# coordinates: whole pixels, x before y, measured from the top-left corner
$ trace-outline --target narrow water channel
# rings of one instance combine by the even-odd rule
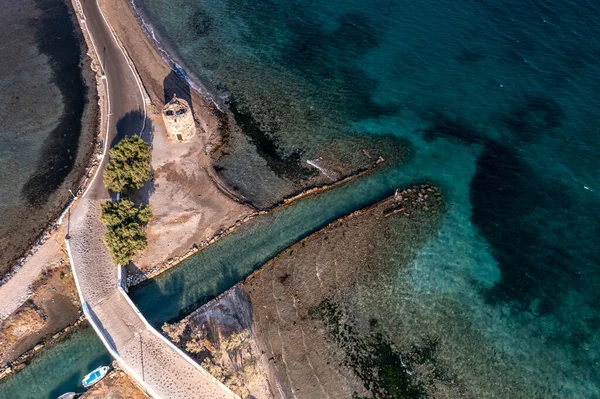
[[[132,290],[130,294],[141,311],[153,325],[159,326],[166,321],[171,321],[182,317],[201,305],[211,300],[245,278],[287,247],[342,216],[364,207],[392,194],[399,184],[407,183],[398,169],[390,168],[365,178],[359,178],[334,189],[299,200],[288,207],[281,207],[267,214],[248,222],[228,237],[219,241],[172,269]]]
[[[389,167],[325,192],[299,200],[289,206],[280,208],[243,225],[240,229],[155,279],[134,289],[130,293],[142,312],[152,324],[159,325],[168,320],[178,318],[233,286],[288,246],[342,216],[362,208],[391,194],[397,186],[411,181],[409,173],[402,173],[400,168]],[[82,391],[80,381],[86,373],[101,364],[108,364],[110,356],[92,329],[84,328],[67,341],[60,343],[38,355],[33,363],[20,372],[0,383],[0,399],[37,398],[54,399],[62,393],[70,391]]]
[[[81,379],[91,370],[101,365],[110,364],[111,357],[91,327],[87,325],[74,332],[65,340],[45,350],[34,358],[31,364],[27,366],[21,371],[3,381],[0,385],[0,399],[55,399],[60,395],[67,392],[82,392]]]

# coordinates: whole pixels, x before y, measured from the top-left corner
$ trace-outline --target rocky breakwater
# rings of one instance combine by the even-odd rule
[[[401,270],[409,265],[417,250],[438,231],[446,207],[440,190],[429,184],[409,187],[374,205],[341,218],[284,251],[258,271],[215,300],[200,308],[178,323],[162,326],[171,339],[242,397],[294,397],[298,398],[333,397],[388,397],[400,394],[404,397],[423,397],[437,381],[416,365],[421,358],[396,346],[385,328],[385,315],[364,307],[363,296],[385,298],[381,291],[382,282],[394,279]]]

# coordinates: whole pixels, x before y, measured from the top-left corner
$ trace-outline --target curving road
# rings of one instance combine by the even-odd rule
[[[130,66],[126,57],[116,40],[96,0],[85,0],[78,2],[85,17],[83,24],[88,33],[105,77],[104,83],[108,99],[108,116],[105,148],[110,147],[116,139],[121,138],[125,135],[142,134],[145,126],[146,111],[144,95],[137,75]],[[108,198],[108,194],[100,179],[95,179],[90,188],[93,196],[103,199]],[[100,169],[104,169],[109,157],[105,157]]]
[[[101,203],[110,199],[108,191],[103,186],[101,175],[107,163],[106,149],[118,138],[124,135],[143,133],[145,125],[145,98],[138,77],[128,63],[128,59],[117,43],[101,10],[95,0],[84,0],[78,6],[85,16],[83,26],[88,32],[105,74],[104,81],[109,108],[104,151],[105,156],[97,173],[71,213],[69,224],[70,238],[66,242],[78,290],[86,314],[106,346],[127,372],[139,382],[155,398],[237,398],[234,394],[156,333],[136,311],[128,299],[118,288],[117,270],[101,238],[106,230],[99,220]]]

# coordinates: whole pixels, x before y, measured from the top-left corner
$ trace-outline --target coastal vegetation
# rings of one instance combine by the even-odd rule
[[[106,202],[101,206],[102,210],[101,220],[110,231],[103,238],[110,251],[113,260],[118,264],[126,264],[138,253],[147,247],[147,237],[142,227],[148,222],[152,214],[151,209],[149,205],[143,205],[136,207],[132,200],[124,199],[116,202]]]
[[[111,191],[119,193],[141,188],[149,178],[151,173],[151,150],[148,144],[142,140],[139,136],[135,135],[122,140],[110,150],[110,159],[109,164],[104,172],[103,177],[104,185]]]
[[[152,215],[150,205],[142,205],[138,207],[129,199],[122,199],[117,201],[109,201],[101,205],[102,213],[100,220],[109,229],[108,233],[104,235],[103,239],[107,246],[115,263],[120,264],[126,264],[137,254],[147,247],[147,238],[142,226],[148,223]],[[123,139],[110,150],[110,160],[103,176],[104,184],[110,191],[127,194],[144,186],[151,174],[151,147],[138,136],[134,135]]]

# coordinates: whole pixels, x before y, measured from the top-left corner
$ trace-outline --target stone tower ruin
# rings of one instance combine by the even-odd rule
[[[178,99],[174,93],[172,100],[163,106],[162,114],[168,136],[176,141],[183,142],[190,140],[194,135],[196,131],[196,128],[191,109],[187,101],[179,98]]]

